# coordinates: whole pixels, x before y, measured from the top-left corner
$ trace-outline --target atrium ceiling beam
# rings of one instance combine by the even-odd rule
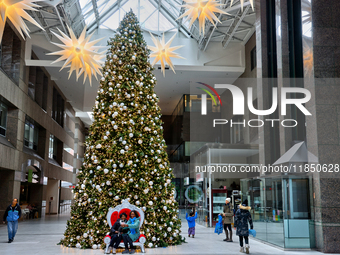
[[[33,16],[38,23],[44,28],[43,33],[48,41],[51,42],[51,40],[52,36],[48,25],[44,19],[44,18],[41,12],[39,11],[29,11],[32,16],[33,14]]]
[[[100,15],[99,19],[99,23],[101,24],[103,23],[117,11],[119,10],[119,2],[121,7],[122,6],[129,1],[127,0],[120,0],[118,3],[118,1],[106,11]],[[96,22],[94,22],[88,26],[88,31],[89,33],[93,32],[96,28]]]
[[[184,2],[186,1],[182,0],[181,8],[179,12],[179,18],[185,11],[185,7],[183,5],[186,3]],[[178,25],[177,27],[179,31],[180,29],[180,28],[182,25],[183,21],[183,17],[179,19],[178,21]]]
[[[97,25],[97,27],[98,29],[100,25],[99,20],[99,15],[97,6],[97,2],[95,0],[91,0],[92,2],[94,12]]]
[[[199,47],[201,50],[203,47],[203,51],[206,51],[206,49],[212,37],[212,36],[217,28],[217,24],[214,26],[212,23],[207,31],[208,34],[209,32],[208,39],[206,40],[202,40],[202,41]],[[229,0],[223,0],[221,4],[226,6],[229,2]],[[223,14],[221,12],[218,17],[219,21],[220,19],[221,18]],[[205,35],[204,38],[206,37]]]
[[[160,12],[167,18],[170,23],[172,23],[175,27],[179,25],[178,24],[177,17],[176,17],[168,10],[162,5],[161,4]],[[182,25],[181,25],[179,30],[187,37],[190,38],[191,33],[187,28]],[[149,0],[149,1],[157,10],[158,6],[158,3],[154,0]]]
[[[224,49],[226,48],[233,38],[235,33],[242,22],[245,16],[249,10],[250,9],[250,5],[249,5],[243,10],[242,14],[240,9],[238,13],[235,17],[235,19],[229,28],[225,36],[222,41],[222,45]]]
[[[66,33],[67,35],[67,31],[64,25],[64,19],[63,21],[60,15],[59,10],[57,6],[54,7],[57,14],[59,20],[63,28],[65,34]]]

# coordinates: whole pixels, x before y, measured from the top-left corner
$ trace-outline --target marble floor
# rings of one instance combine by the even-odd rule
[[[104,254],[103,250],[92,250],[90,249],[84,250],[73,248],[67,248],[57,245],[62,236],[65,229],[66,221],[69,216],[69,212],[62,215],[47,216],[42,219],[27,220],[19,223],[19,228],[14,243],[7,244],[7,230],[6,225],[0,225],[0,255],[49,255],[70,254],[89,255]],[[196,237],[187,239],[187,243],[177,246],[165,248],[148,249],[145,251],[149,254],[173,254],[194,255],[203,254],[201,255],[222,254],[240,254],[237,236],[233,243],[229,243],[223,242],[224,234],[218,235],[214,233],[214,229],[196,225]],[[250,254],[266,254],[271,255],[275,254],[284,255],[293,255],[322,254],[316,251],[283,251],[274,247],[267,245],[253,239],[250,239]],[[186,237],[187,229],[187,223],[183,222],[182,230]]]

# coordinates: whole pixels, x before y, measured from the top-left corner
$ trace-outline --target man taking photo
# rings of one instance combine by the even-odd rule
[[[4,225],[6,222],[4,221],[7,221],[8,237],[9,240],[8,243],[14,242],[13,241],[18,228],[18,220],[21,216],[21,209],[19,205],[18,204],[18,199],[16,198],[14,198],[11,205],[8,206],[3,217],[3,221]]]

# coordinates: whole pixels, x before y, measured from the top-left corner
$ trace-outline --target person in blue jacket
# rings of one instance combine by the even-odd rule
[[[13,242],[18,228],[18,220],[21,216],[21,209],[19,205],[18,204],[18,199],[14,198],[11,205],[8,206],[3,217],[3,221],[4,225],[6,220],[7,221],[8,237],[9,241],[7,242],[9,243]]]
[[[194,239],[195,231],[195,221],[197,217],[197,211],[194,216],[194,212],[191,212],[189,217],[188,218],[188,213],[186,213],[186,219],[188,222],[189,229],[188,230],[188,236],[189,238],[191,234]]]
[[[219,214],[218,217],[218,222],[216,223],[215,230],[214,232],[218,234],[218,235],[222,233],[223,233],[223,226],[224,228],[223,223],[223,218],[221,214]]]

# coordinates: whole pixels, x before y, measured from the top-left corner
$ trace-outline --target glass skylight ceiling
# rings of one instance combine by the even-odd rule
[[[117,29],[126,12],[127,12],[131,9],[139,18],[140,23],[143,29],[154,32],[160,32],[160,33],[178,29],[178,21],[176,21],[180,13],[182,1],[180,0],[125,0],[100,0],[96,1],[90,0],[79,0],[86,25],[90,27],[95,24],[97,27],[115,30]],[[188,23],[180,25],[187,27]],[[111,14],[109,10],[113,11]]]
[[[99,28],[109,29],[115,31],[118,27],[125,14],[131,10],[136,14],[139,19],[142,29],[156,34],[160,35],[164,32],[174,31],[178,31],[188,38],[192,38],[199,43],[199,49],[205,51],[210,41],[217,41],[222,42],[224,48],[228,46],[229,42],[234,42],[239,43],[248,40],[254,31],[255,13],[251,8],[246,8],[244,13],[240,12],[241,5],[242,1],[238,0],[235,1],[232,7],[229,0],[221,0],[222,5],[227,14],[220,17],[221,23],[213,24],[206,22],[205,31],[204,35],[199,32],[197,19],[189,29],[189,20],[186,18],[177,19],[186,11],[183,5],[186,2],[182,0],[78,0],[83,14],[83,22],[87,24],[88,34]]]

